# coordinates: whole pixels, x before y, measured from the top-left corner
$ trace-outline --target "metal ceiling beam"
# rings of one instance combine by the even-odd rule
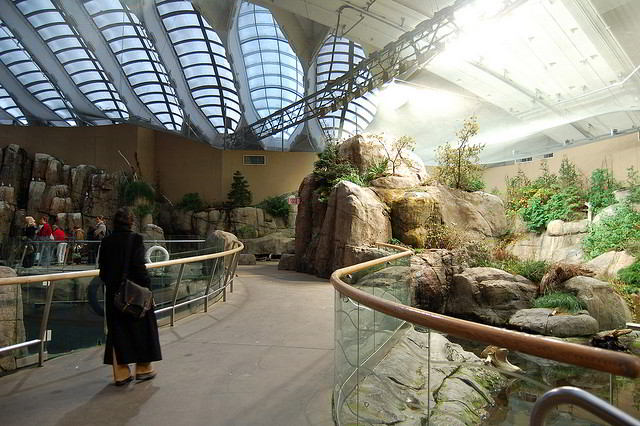
[[[198,133],[206,139],[211,145],[215,140],[219,134],[213,125],[204,114],[192,98],[190,89],[185,79],[181,64],[176,56],[172,43],[157,11],[155,3],[146,3],[142,10],[142,24],[147,28],[147,33],[154,36],[155,47],[174,83],[174,89],[182,107],[184,116],[189,118],[191,125],[196,127]]]
[[[92,48],[95,55],[100,61],[104,69],[110,76],[111,81],[125,103],[131,117],[147,122],[154,126],[164,127],[161,122],[157,119],[138,97],[130,86],[127,78],[113,53],[96,27],[95,27],[91,18],[86,12],[83,6],[76,0],[58,0],[61,8],[65,11],[66,15],[72,18],[76,27],[88,45]]]
[[[362,61],[354,68],[337,79],[327,84],[323,89],[305,97],[274,113],[228,136],[226,146],[231,147],[241,147],[256,140],[260,140],[289,128],[339,109],[349,102],[395,78],[411,73],[428,62],[441,46],[442,41],[457,30],[453,22],[454,12],[472,0],[457,0],[454,4],[439,11],[432,17],[417,25],[415,29],[402,35],[397,41],[390,43],[381,50],[370,54],[368,58]]]
[[[49,77],[56,88],[62,92],[73,108],[73,112],[81,118],[92,117],[98,117],[102,119],[108,119],[104,113],[90,102],[78,88],[69,76],[52,51],[22,14],[11,1],[3,0],[7,4],[0,8],[0,17],[18,38],[20,42],[38,64],[42,71]]]

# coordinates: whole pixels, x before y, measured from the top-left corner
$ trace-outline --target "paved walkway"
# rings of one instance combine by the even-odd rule
[[[174,328],[163,327],[160,334],[164,360],[156,364],[158,375],[153,381],[134,383],[120,389],[111,384],[111,368],[102,364],[103,347],[79,351],[46,362],[44,367],[24,369],[0,379],[0,422],[3,426],[32,424],[51,425],[331,425],[331,390],[333,378],[333,333],[334,313],[333,290],[328,281],[297,273],[277,270],[274,263],[239,267],[233,294],[223,303],[217,304],[206,314],[198,314],[178,322]]]

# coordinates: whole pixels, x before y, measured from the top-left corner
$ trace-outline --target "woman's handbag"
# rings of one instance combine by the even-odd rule
[[[114,300],[114,305],[116,309],[136,319],[140,319],[144,317],[149,310],[154,307],[153,296],[151,290],[135,283],[127,278],[130,257],[131,255],[131,248],[133,240],[133,232],[129,237],[127,249],[125,253],[125,262],[123,271],[123,275],[120,286],[115,295]]]

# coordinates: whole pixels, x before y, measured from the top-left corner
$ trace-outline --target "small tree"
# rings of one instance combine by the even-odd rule
[[[397,168],[402,164],[410,165],[410,160],[404,157],[407,151],[415,151],[415,138],[406,135],[394,140],[390,146],[385,143],[383,137],[376,137],[386,153],[386,158],[392,169],[392,174],[395,174]]]
[[[247,181],[240,171],[236,171],[233,176],[233,181],[231,185],[231,190],[228,194],[228,199],[230,200],[232,207],[242,207],[249,206],[252,201],[252,197],[251,193],[249,189],[249,185]]]
[[[478,187],[477,181],[481,181],[481,173],[483,168],[479,163],[479,155],[486,145],[482,144],[474,144],[470,143],[470,139],[478,133],[479,128],[476,116],[472,116],[464,121],[463,128],[456,132],[458,140],[456,147],[451,146],[450,142],[445,143],[437,148],[436,156],[438,163],[435,179],[440,183],[451,187],[468,191]]]

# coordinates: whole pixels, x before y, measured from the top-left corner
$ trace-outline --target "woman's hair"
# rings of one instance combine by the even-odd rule
[[[114,216],[114,228],[122,229],[123,228],[130,228],[134,221],[134,216],[131,210],[127,207],[120,207],[116,212]]]
[[[36,224],[35,219],[31,216],[26,216],[24,219],[28,226],[35,226]]]

